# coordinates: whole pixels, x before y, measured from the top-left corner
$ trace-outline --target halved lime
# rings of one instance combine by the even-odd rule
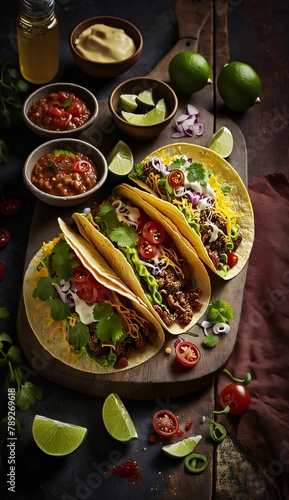
[[[154,108],[155,107],[155,103],[153,97],[152,89],[148,89],[150,90],[145,90],[139,93],[136,98],[136,102],[139,107],[141,111],[147,112]]]
[[[169,445],[163,446],[162,449],[167,455],[175,458],[179,458],[184,457],[190,454],[194,449],[202,438],[201,434],[196,436],[186,438],[182,440]]]
[[[212,138],[207,145],[208,148],[214,151],[222,157],[224,158],[228,157],[231,153],[233,149],[233,137],[231,131],[226,127],[221,127],[216,134],[214,134]]]
[[[137,95],[133,94],[122,94],[120,97],[120,101],[125,111],[132,112],[137,108],[137,103],[136,101]]]
[[[32,434],[35,442],[40,449],[47,454],[55,456],[62,456],[70,453],[77,449],[84,440],[87,434],[87,429],[80,426],[62,422],[39,415],[35,415],[32,427]]]
[[[124,176],[128,174],[131,170],[133,166],[133,156],[132,152],[127,144],[120,140],[115,146],[109,154],[107,158],[107,162],[109,171],[115,174],[120,176]]]
[[[121,116],[130,123],[137,125],[148,126],[156,124],[161,122],[165,119],[167,111],[165,101],[166,100],[162,99],[157,102],[155,107],[150,111],[144,114],[136,114],[123,111],[121,112]]]
[[[127,410],[120,397],[115,393],[111,393],[105,400],[103,405],[102,414],[104,424],[109,434],[114,438],[119,441],[124,442],[128,442],[137,438],[138,435],[133,422]]]

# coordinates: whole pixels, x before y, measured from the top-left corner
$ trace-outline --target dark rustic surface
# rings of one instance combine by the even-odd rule
[[[17,449],[17,481],[16,494],[8,494],[6,486],[6,477],[1,478],[0,495],[5,500],[13,497],[19,500],[53,500],[73,498],[129,498],[133,495],[142,498],[191,498],[192,494],[197,498],[241,499],[263,500],[272,498],[265,485],[257,497],[255,484],[262,482],[241,454],[237,452],[228,440],[222,449],[213,471],[213,449],[209,443],[207,423],[214,405],[214,387],[210,386],[199,392],[179,397],[156,398],[145,402],[125,401],[139,433],[139,440],[125,447],[107,437],[101,419],[102,398],[86,396],[63,388],[41,377],[41,363],[32,371],[25,363],[23,368],[29,380],[41,386],[45,397],[26,413],[18,411],[17,415],[23,427]],[[223,30],[216,46],[218,61],[241,60],[255,67],[263,82],[260,104],[241,115],[228,111],[218,99],[209,108],[205,105],[211,97],[211,87],[194,96],[199,105],[211,112],[216,111],[236,123],[245,138],[248,163],[248,180],[273,172],[284,171],[288,176],[288,141],[289,137],[287,76],[288,70],[289,4],[285,2],[243,0],[235,2],[212,2],[214,16],[207,19],[203,27],[198,50],[212,61],[212,27],[217,26],[228,6],[229,49],[227,45],[227,31]],[[76,0],[57,2],[61,29],[61,65],[57,80],[75,82],[88,87],[101,99],[106,98],[113,87],[126,77],[148,74],[177,42],[179,30],[174,13],[174,2],[161,0],[148,7],[148,2],[119,2],[108,0],[102,5],[89,0],[80,3]],[[81,19],[100,14],[118,15],[127,18],[140,28],[144,36],[144,53],[139,62],[125,75],[113,81],[102,82],[89,80],[74,67],[67,42],[71,30]],[[8,163],[0,166],[0,182],[5,197],[19,197],[23,208],[17,216],[8,220],[1,219],[1,225],[9,229],[12,236],[10,245],[1,250],[0,259],[5,264],[6,274],[0,285],[1,306],[7,306],[11,313],[9,320],[1,322],[2,329],[16,338],[16,317],[20,293],[25,254],[35,201],[23,186],[21,173],[23,162],[31,150],[40,143],[22,127],[2,135],[12,147]],[[193,419],[192,434],[203,434],[203,439],[198,448],[212,459],[211,465],[205,474],[196,477],[184,476],[182,464],[172,462],[161,453],[159,442],[152,446],[148,441],[150,418],[155,410],[165,406],[179,414],[181,422]],[[36,413],[87,426],[89,431],[89,438],[75,454],[59,460],[44,455],[36,448],[31,436],[31,424]],[[17,12],[17,4],[0,2],[1,25],[0,42],[2,56],[17,65],[17,52],[15,46],[15,20]],[[144,479],[135,485],[122,478],[105,476],[102,466],[112,461],[112,454],[118,451],[122,461],[133,457],[139,464]],[[5,414],[6,392],[1,391],[1,414]],[[191,0],[193,4],[203,3],[195,0]],[[183,32],[184,37],[191,34]]]

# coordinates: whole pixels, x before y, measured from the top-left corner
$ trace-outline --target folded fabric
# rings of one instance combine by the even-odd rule
[[[251,396],[249,408],[241,415],[224,415],[221,420],[232,436],[241,446],[247,455],[251,458],[278,499],[289,499],[289,328],[289,179],[283,172],[256,179],[249,184],[249,191],[255,215],[255,239],[248,265],[242,312],[236,344],[226,368],[237,377],[244,377],[247,372],[251,372],[252,380],[248,386]],[[218,380],[218,393],[231,381],[222,373]]]

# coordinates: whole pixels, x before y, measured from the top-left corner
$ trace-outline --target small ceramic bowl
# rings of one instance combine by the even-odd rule
[[[94,122],[98,114],[99,108],[98,102],[95,96],[90,91],[83,87],[75,84],[64,82],[58,83],[60,82],[46,85],[33,92],[24,102],[23,111],[24,120],[29,129],[30,129],[37,135],[48,140],[58,138],[72,137],[73,138],[77,137],[91,126]],[[89,120],[81,126],[71,130],[64,130],[58,131],[48,130],[34,124],[28,117],[29,110],[33,103],[37,102],[38,100],[47,96],[52,92],[58,93],[60,91],[66,91],[73,94],[80,99],[84,101],[91,113]]]
[[[40,200],[50,205],[61,207],[65,207],[77,205],[85,202],[103,186],[106,180],[108,173],[108,166],[105,158],[99,150],[87,142],[78,139],[69,138],[65,139],[57,139],[44,143],[31,152],[24,163],[23,176],[24,182],[27,188]],[[64,197],[48,194],[37,188],[31,181],[32,170],[39,159],[44,155],[55,150],[62,150],[81,153],[93,161],[97,168],[99,177],[97,183],[93,188],[86,192],[78,195]]]
[[[140,139],[150,139],[159,135],[169,124],[175,115],[178,108],[178,100],[176,95],[172,88],[162,81],[147,77],[137,77],[125,81],[118,85],[111,93],[109,99],[109,108],[115,123],[122,133],[133,138]],[[152,125],[139,125],[133,124],[127,121],[120,116],[120,96],[124,94],[134,94],[138,95],[141,91],[152,89],[154,101],[156,103],[163,98],[167,108],[167,117],[162,121]]]
[[[83,21],[75,27],[70,36],[70,48],[75,61],[79,68],[88,75],[97,78],[114,78],[123,73],[136,63],[142,53],[143,45],[143,39],[141,33],[133,24],[126,20],[118,17],[110,16],[100,16],[87,19]],[[75,42],[82,32],[95,24],[102,24],[113,28],[122,29],[134,42],[136,50],[132,55],[120,61],[104,63],[92,61],[83,56],[76,48]]]

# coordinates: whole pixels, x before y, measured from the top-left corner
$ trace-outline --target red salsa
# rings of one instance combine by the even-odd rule
[[[52,195],[65,197],[78,195],[86,192],[92,189],[98,183],[98,172],[94,163],[87,157],[81,153],[61,150],[54,150],[39,158],[32,171],[31,178],[32,184],[42,191]]]
[[[91,112],[84,101],[77,97],[72,93],[65,91],[61,91],[57,92],[52,92],[48,95],[40,99],[31,105],[28,112],[28,117],[31,122],[43,129],[55,131],[61,131],[72,130],[78,128],[87,122],[90,118]]]

